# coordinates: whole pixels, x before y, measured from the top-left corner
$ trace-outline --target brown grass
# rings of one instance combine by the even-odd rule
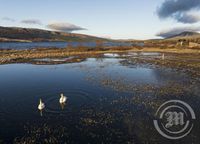
[[[87,57],[88,56],[101,54],[108,53],[115,53],[134,52],[158,52],[177,53],[196,53],[200,54],[200,49],[191,49],[187,48],[182,49],[178,48],[165,48],[167,49],[159,48],[149,48],[123,47],[110,47],[98,49],[99,50],[83,47],[78,47],[80,48],[71,49],[67,49],[49,48],[45,48],[26,50],[0,50],[0,64],[12,62],[20,59],[26,61],[27,59],[44,58],[55,58],[62,57],[77,56],[81,56],[83,55]]]

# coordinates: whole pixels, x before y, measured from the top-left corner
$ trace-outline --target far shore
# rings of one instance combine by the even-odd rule
[[[57,48],[44,48],[25,50],[0,50],[0,64],[17,63],[30,61],[31,59],[50,58],[61,58],[73,56],[77,56],[79,58],[73,61],[76,62],[80,61],[85,58],[95,56],[93,57],[107,53],[119,53],[138,52],[153,52],[168,53],[187,54],[200,54],[200,49],[179,48],[165,48],[145,47],[141,47],[135,48],[131,47],[111,47],[113,48],[96,49],[80,48],[72,49],[67,48],[63,49]]]

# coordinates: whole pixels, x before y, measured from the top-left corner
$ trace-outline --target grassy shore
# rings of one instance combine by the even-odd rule
[[[200,49],[191,49],[171,48],[165,48],[167,49],[159,48],[139,48],[121,47],[114,47],[110,48],[98,49],[78,48],[74,49],[65,48],[67,49],[49,48],[32,49],[28,50],[0,50],[0,64],[17,63],[24,62],[28,62],[33,59],[44,58],[59,58],[66,57],[75,56],[79,57],[79,59],[85,58],[93,56],[95,57],[102,54],[107,53],[117,53],[136,52],[156,52],[173,53],[186,54],[184,53],[193,54],[200,54]],[[76,63],[77,60],[74,59]]]

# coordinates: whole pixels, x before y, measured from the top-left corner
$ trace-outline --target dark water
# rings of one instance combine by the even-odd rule
[[[31,43],[25,42],[0,42],[0,49],[24,49],[39,48],[43,47],[52,48],[50,47],[54,48],[56,47],[59,48],[63,48],[67,47],[67,43],[65,42],[29,42]]]
[[[178,73],[174,70],[170,69],[153,68],[141,66],[132,67],[124,66],[118,62],[123,59],[109,58],[105,58],[99,59],[91,58],[86,61],[81,63],[54,65],[9,64],[0,66],[0,141],[7,143],[28,141],[29,139],[33,139],[38,142],[51,139],[53,143],[62,143],[66,142],[71,143],[136,143],[169,143],[173,142],[160,136],[153,126],[153,117],[155,110],[141,103],[131,103],[130,99],[143,97],[144,101],[152,102],[157,100],[154,97],[154,93],[146,91],[144,92],[136,92],[134,89],[130,91],[121,91],[109,86],[105,86],[102,82],[108,79],[121,81],[123,86],[124,84],[161,86],[168,85],[168,83],[189,84],[190,78],[184,74]],[[187,143],[191,141],[196,143],[198,140],[199,133],[194,134],[181,141],[176,141],[179,143]],[[60,92],[68,97],[68,101],[64,107],[60,106],[59,102]],[[199,101],[199,98],[189,97],[188,101],[194,108],[198,110],[197,102]],[[41,115],[37,108],[40,97],[46,106]],[[198,127],[193,132],[199,132]],[[189,96],[185,93],[185,97]]]
[[[81,46],[94,47],[96,46],[96,43],[94,42],[28,42],[30,43],[26,42],[0,42],[0,49],[23,49],[40,48],[65,48],[69,45],[75,47],[77,47],[81,45]],[[102,44],[104,45],[102,46],[129,46],[133,45],[131,43],[115,42],[106,42]]]

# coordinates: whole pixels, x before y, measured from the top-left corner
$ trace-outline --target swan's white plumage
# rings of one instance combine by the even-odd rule
[[[39,106],[38,104],[38,109],[41,110],[45,108],[45,104],[43,103],[41,99],[40,98]]]
[[[67,97],[62,94],[61,95],[61,96],[59,100],[60,104],[62,104],[66,102],[67,101]]]
[[[165,58],[165,54],[163,52],[162,56],[162,60],[166,59]]]

